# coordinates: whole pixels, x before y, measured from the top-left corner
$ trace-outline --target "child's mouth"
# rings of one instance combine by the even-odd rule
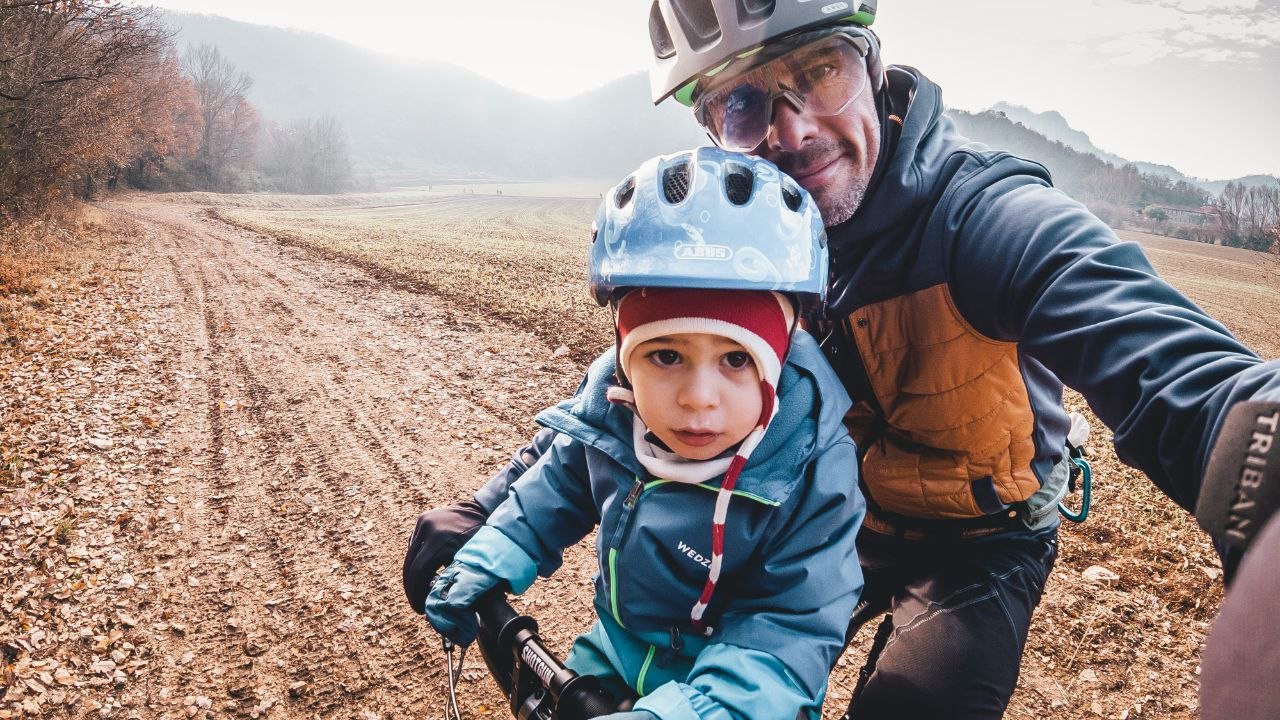
[[[686,445],[696,447],[701,447],[713,443],[720,433],[708,431],[697,431],[677,430],[673,432],[681,442]]]

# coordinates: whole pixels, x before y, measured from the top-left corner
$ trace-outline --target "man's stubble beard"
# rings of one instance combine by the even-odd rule
[[[825,160],[836,157],[851,159],[860,158],[862,162],[843,178],[843,187],[831,187],[819,192],[809,191],[818,207],[825,226],[831,227],[849,220],[861,205],[867,192],[875,162],[875,157],[860,153],[846,142],[832,138],[822,138],[798,152],[779,157],[774,160],[781,170],[789,175],[793,175],[796,168],[805,169]],[[871,143],[878,143],[878,138],[873,138]]]
[[[868,189],[870,179],[868,174],[860,172],[855,176],[848,179],[849,185],[842,190],[834,193],[835,197],[828,198],[824,197],[816,200],[825,226],[830,227],[840,224],[850,219],[862,204]]]

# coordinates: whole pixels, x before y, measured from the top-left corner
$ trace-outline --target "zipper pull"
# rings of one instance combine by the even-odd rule
[[[624,507],[628,509],[633,509],[640,495],[644,488],[644,483],[638,477],[624,500]]]
[[[669,629],[669,647],[664,650],[657,663],[660,668],[665,668],[673,661],[678,653],[683,649],[684,645],[679,628],[672,625]]]

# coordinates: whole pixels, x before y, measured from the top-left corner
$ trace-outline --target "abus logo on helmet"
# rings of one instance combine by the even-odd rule
[[[830,14],[835,12],[849,9],[849,4],[845,2],[838,2],[826,5],[821,8],[821,12],[825,14]]]
[[[732,256],[732,249],[726,246],[705,244],[689,244],[677,243],[674,247],[675,258],[682,260],[714,260],[718,261],[729,260]]]

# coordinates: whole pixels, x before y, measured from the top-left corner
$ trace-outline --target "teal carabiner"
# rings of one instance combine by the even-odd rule
[[[1071,459],[1081,471],[1082,489],[1082,500],[1079,512],[1072,512],[1061,500],[1058,505],[1059,512],[1067,519],[1075,523],[1081,523],[1087,518],[1091,503],[1091,466],[1085,458],[1072,456]]]

